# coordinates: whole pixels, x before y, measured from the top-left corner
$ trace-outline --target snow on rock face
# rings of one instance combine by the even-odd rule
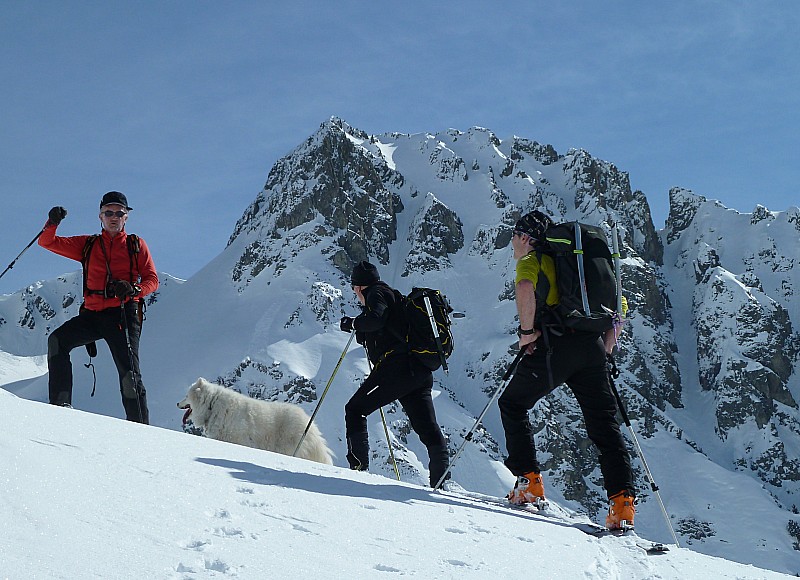
[[[772,212],[758,205],[752,215],[740,214],[686,190],[671,191],[672,207],[666,230],[672,257],[671,271],[675,278],[686,277],[691,299],[680,312],[690,316],[696,349],[697,383],[702,391],[713,393],[714,434],[727,445],[732,468],[752,472],[787,509],[797,505],[800,492],[800,463],[792,450],[800,447],[800,422],[794,373],[800,351],[800,335],[791,321],[797,321],[800,310],[790,298],[798,281],[798,273],[794,267],[798,258],[797,231],[790,216]],[[688,383],[693,378],[687,374],[682,379]]]
[[[399,181],[382,159],[379,167],[373,163],[378,160],[368,150],[353,142],[345,131],[354,131],[343,121],[333,119],[323,125],[317,133],[273,167],[264,189],[239,220],[229,241],[229,246],[241,235],[250,240],[232,274],[232,280],[245,286],[265,270],[269,276],[280,276],[282,271],[303,249],[313,246],[324,246],[333,264],[347,274],[356,262],[373,257],[383,264],[388,263],[388,246],[397,237],[395,213],[402,209],[399,199],[384,182],[393,185]],[[356,136],[367,138],[365,134],[355,131]],[[314,223],[318,226],[312,229],[307,226]]]
[[[464,236],[462,230],[462,224],[457,215],[435,197],[432,193],[428,193],[423,206],[415,216],[409,236],[409,241],[411,249],[406,259],[403,276],[407,276],[412,272],[422,273],[435,270],[445,270],[453,266],[448,256],[456,253],[464,246]]]

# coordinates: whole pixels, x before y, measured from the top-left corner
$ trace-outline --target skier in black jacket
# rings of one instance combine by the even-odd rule
[[[437,422],[431,394],[433,379],[432,372],[407,353],[404,337],[406,332],[404,316],[394,290],[382,281],[375,266],[366,260],[355,265],[351,277],[351,285],[362,306],[362,312],[357,318],[343,317],[340,323],[341,330],[348,333],[356,330],[356,340],[365,347],[373,368],[369,375],[345,406],[345,419],[348,450],[347,458],[351,468],[357,470],[367,470],[369,465],[369,443],[366,417],[381,407],[398,399],[409,419],[411,426],[428,450],[430,483],[434,487],[447,468],[449,459],[445,439]]]

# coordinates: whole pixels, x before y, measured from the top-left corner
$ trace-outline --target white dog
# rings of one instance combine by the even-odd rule
[[[210,438],[288,455],[292,455],[310,419],[302,408],[294,404],[254,399],[200,378],[190,388],[185,398],[176,405],[181,409],[187,409],[183,419],[184,425],[191,416],[194,425],[203,428],[206,435]],[[316,424],[311,424],[296,457],[331,465],[333,455]]]

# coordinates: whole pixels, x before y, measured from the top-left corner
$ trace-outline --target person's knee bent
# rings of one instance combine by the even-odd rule
[[[59,336],[58,329],[48,336],[48,352],[47,356],[49,360],[61,354],[63,349]],[[68,354],[68,351],[62,353],[64,354]]]
[[[360,430],[366,426],[366,416],[361,406],[351,400],[345,406],[345,425],[348,432],[355,430]]]

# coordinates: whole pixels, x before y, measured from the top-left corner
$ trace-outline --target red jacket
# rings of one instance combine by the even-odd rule
[[[159,281],[151,255],[145,241],[139,237],[139,252],[131,255],[127,247],[127,234],[123,231],[113,237],[105,229],[95,242],[90,253],[86,276],[88,290],[104,290],[108,280],[108,272],[106,264],[106,255],[113,280],[123,280],[138,284],[142,289],[137,299],[153,292],[159,287]],[[39,245],[59,255],[81,262],[84,248],[89,235],[62,237],[56,235],[57,226],[48,222],[38,240]],[[97,311],[113,307],[119,307],[119,298],[106,298],[101,294],[94,294],[84,292],[84,306],[90,310]],[[133,272],[131,272],[131,258],[133,262]]]

